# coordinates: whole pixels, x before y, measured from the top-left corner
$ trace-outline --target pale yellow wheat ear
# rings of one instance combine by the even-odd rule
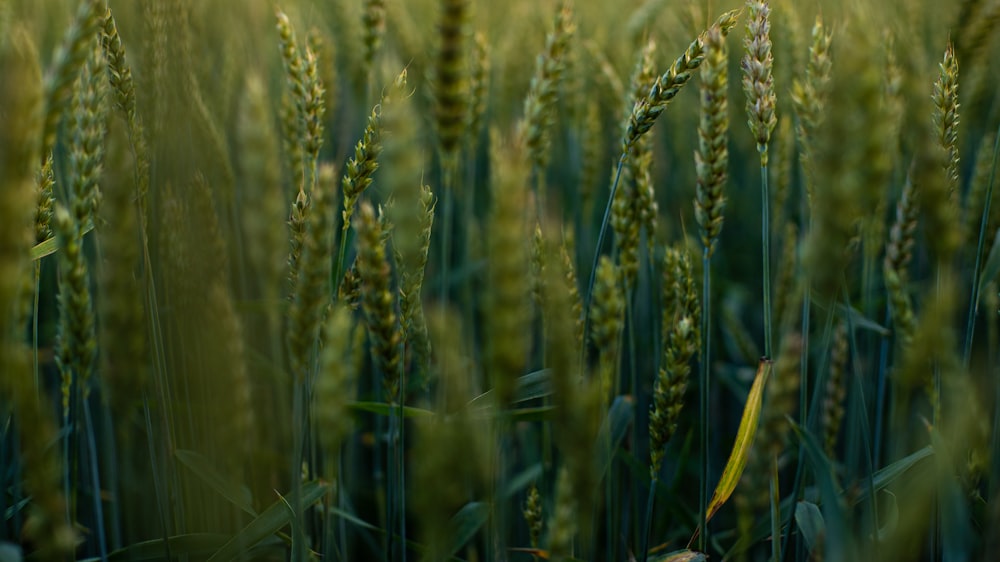
[[[652,139],[644,136],[631,146],[623,167],[623,177],[612,203],[611,225],[615,233],[615,245],[619,256],[621,283],[627,292],[632,289],[638,273],[639,259],[640,228],[646,227],[648,235],[652,236],[655,222],[655,198],[652,193],[652,181],[651,172],[653,156]],[[639,52],[630,84],[630,95],[626,102],[628,112],[637,100],[641,98],[649,91],[656,79],[654,67],[655,63],[656,42],[649,40]]]
[[[725,38],[720,27],[714,26],[705,33],[704,40],[706,50],[702,56],[705,62],[701,71],[701,118],[698,131],[699,139],[699,148],[695,155],[698,182],[696,191],[695,216],[700,228],[702,243],[707,252],[706,256],[711,256],[722,227],[726,198],[723,192],[728,176],[728,131],[727,92],[728,77]]]
[[[845,400],[847,392],[849,345],[846,321],[841,321],[837,326],[834,332],[833,345],[830,352],[829,372],[823,405],[822,416],[824,432],[824,449],[830,458],[834,458],[836,446],[841,424],[845,414]]]
[[[136,413],[148,376],[148,342],[142,288],[134,273],[140,261],[139,224],[134,189],[133,174],[135,158],[129,147],[126,121],[120,117],[110,120],[104,172],[101,180],[105,199],[97,232],[102,258],[102,266],[98,271],[98,289],[99,341],[116,343],[103,349],[100,358],[102,393],[116,419],[122,446],[126,446],[132,416]]]
[[[358,236],[357,240],[358,248],[357,269],[360,282],[361,298],[370,340],[373,360],[381,375],[387,403],[393,403],[406,398],[400,394],[400,373],[401,359],[400,344],[402,336],[395,307],[395,300],[391,284],[391,270],[387,257],[383,226],[370,203],[365,201],[360,204],[354,226]]]
[[[302,243],[302,252],[299,264],[298,283],[289,307],[288,346],[290,362],[294,376],[300,381],[305,380],[312,371],[311,359],[315,354],[322,318],[322,312],[328,305],[332,292],[330,277],[333,255],[333,241],[337,188],[334,169],[327,164],[319,167],[318,180],[310,192],[311,204],[308,221]]]
[[[237,122],[234,141],[238,158],[235,168],[237,180],[247,201],[253,202],[242,206],[240,220],[245,238],[244,245],[247,261],[255,279],[255,293],[266,303],[265,324],[260,331],[270,338],[278,338],[280,296],[285,272],[283,261],[287,254],[288,232],[274,226],[286,220],[289,212],[282,184],[282,174],[280,158],[280,141],[275,125],[266,84],[261,75],[252,71],[247,74],[243,90],[237,101]]]
[[[813,209],[837,209],[836,213],[822,212],[812,213],[812,227],[805,245],[803,263],[819,296],[823,299],[837,297],[850,259],[848,245],[856,230],[859,219],[878,207],[891,174],[892,157],[885,147],[891,143],[892,119],[882,99],[882,67],[870,55],[876,48],[876,38],[862,18],[858,18],[838,46],[836,74],[831,82],[826,115],[838,115],[850,110],[852,119],[824,119],[815,147],[814,160],[811,166],[816,184],[812,199]],[[845,139],[853,140],[845,146]]]
[[[435,69],[434,85],[436,102],[435,113],[438,141],[442,166],[446,173],[453,174],[457,172],[459,154],[462,142],[466,135],[465,127],[469,118],[470,102],[470,91],[469,68],[467,63],[468,41],[469,0],[441,0],[438,30],[438,42]]]
[[[23,282],[30,277],[27,256],[33,238],[31,226],[36,207],[35,174],[38,166],[42,127],[42,81],[37,52],[27,32],[22,27],[17,27],[0,44],[0,70],[6,78],[0,85],[0,107],[4,108],[4,126],[0,128],[0,242],[0,338],[8,334],[12,336],[23,326],[14,325],[15,311],[20,301]]]
[[[0,107],[4,108],[4,126],[0,127],[0,372],[0,399],[11,405],[18,430],[24,489],[31,501],[26,510],[26,519],[20,531],[24,538],[40,546],[39,559],[61,560],[71,556],[76,546],[77,536],[72,526],[66,522],[66,503],[61,490],[62,465],[58,447],[51,446],[58,438],[49,401],[39,399],[40,390],[32,380],[29,349],[22,343],[24,330],[19,310],[24,297],[22,289],[30,274],[28,252],[31,247],[35,176],[40,160],[43,88],[38,55],[28,31],[16,24],[0,42]]]
[[[278,10],[276,17],[280,48],[285,71],[290,103],[294,110],[285,115],[286,141],[289,145],[293,170],[294,187],[300,192],[309,191],[315,183],[318,163],[318,155],[323,142],[325,105],[325,90],[319,76],[317,55],[308,46],[303,49],[287,16]]]
[[[575,521],[589,521],[595,505],[598,477],[593,459],[599,445],[598,430],[604,417],[606,400],[601,379],[585,375],[581,380],[578,349],[575,344],[578,318],[574,312],[574,302],[565,278],[556,267],[547,267],[543,284],[543,319],[546,366],[551,372],[552,398],[555,409],[552,424],[553,437],[563,461],[560,471],[566,474],[559,479],[566,481],[557,485],[561,490],[557,495],[564,494],[556,503],[563,502],[549,520],[549,544],[553,559],[568,555],[574,535],[579,531],[581,540],[586,541],[589,533],[587,526],[577,526]],[[551,263],[556,257],[555,248],[547,243],[543,251],[546,260]],[[608,276],[613,285],[618,278],[613,269]],[[545,240],[553,240],[555,236],[549,235]]]
[[[385,0],[364,0],[363,5],[362,21],[363,63],[368,72],[369,79],[373,76],[374,62],[376,56],[381,48],[386,30],[386,11]]]
[[[387,164],[381,180],[392,198],[386,214],[394,227],[392,231],[392,243],[399,281],[400,320],[406,347],[413,359],[414,371],[425,374],[429,366],[430,345],[421,297],[434,217],[436,199],[428,186],[421,184],[425,156],[419,147],[421,138],[405,70],[398,76],[385,96],[383,104],[385,135],[385,147],[382,158]]]
[[[958,199],[959,165],[958,133],[959,115],[959,92],[958,61],[956,57],[953,44],[949,42],[945,50],[942,62],[939,64],[940,74],[938,79],[934,84],[932,98],[934,102],[934,112],[933,117],[939,142],[946,153],[946,172],[948,191],[952,203],[956,204]]]
[[[704,60],[704,38],[700,35],[671,66],[668,71],[658,78],[646,96],[636,101],[631,113],[623,142],[623,152],[627,152],[630,146],[634,143],[653,126],[657,118],[688,81]],[[716,22],[723,39],[735,25],[739,15],[739,9],[724,13]]]
[[[342,180],[343,203],[342,218],[342,235],[349,227],[357,204],[361,196],[373,181],[373,176],[379,165],[378,159],[383,148],[382,139],[382,109],[380,104],[373,107],[368,116],[368,121],[361,140],[355,145],[354,154],[348,162],[346,172]],[[344,252],[341,252],[341,260]]]
[[[55,214],[55,230],[62,244],[60,267],[63,282],[60,286],[60,324],[57,359],[62,379],[63,419],[68,421],[70,414],[70,396],[74,388],[86,398],[97,354],[96,323],[90,287],[89,270],[83,247],[83,234],[87,224],[92,222],[100,196],[98,182],[103,155],[104,125],[101,87],[104,79],[100,66],[100,52],[95,41],[90,41],[89,56],[78,79],[71,104],[70,127],[70,140],[73,146],[70,158],[70,187],[69,208],[57,206]]]
[[[45,79],[45,115],[41,155],[47,155],[54,146],[59,125],[68,107],[73,91],[73,84],[92,51],[91,40],[96,37],[103,22],[104,9],[102,0],[86,0],[80,3],[72,25],[67,31],[63,41],[56,53],[53,63]]]
[[[489,105],[489,93],[491,78],[491,55],[490,46],[485,35],[477,32],[473,39],[472,56],[470,60],[470,103],[467,121],[467,128],[471,144],[474,147],[482,129]]]
[[[493,142],[495,149],[492,157],[494,174],[492,189],[494,206],[491,212],[487,232],[487,286],[485,335],[487,339],[485,358],[486,375],[493,386],[499,408],[505,408],[512,398],[517,378],[523,374],[530,325],[529,244],[531,239],[527,219],[529,176],[528,156],[522,140],[505,141],[495,134]]]
[[[661,320],[662,341],[664,353],[661,367],[654,383],[653,398],[649,421],[651,478],[656,479],[660,469],[666,445],[676,430],[680,413],[683,407],[691,372],[691,361],[701,347],[700,320],[700,306],[690,253],[680,248],[668,248],[665,254],[663,285],[663,310]]]
[[[777,121],[775,114],[776,99],[772,73],[773,57],[771,50],[770,27],[770,5],[764,0],[750,0],[747,5],[748,9],[747,35],[745,41],[746,54],[740,63],[744,74],[743,86],[747,99],[748,124],[755,139],[762,166],[768,166],[768,146],[772,132]]]
[[[598,267],[590,313],[592,328],[590,334],[592,343],[597,350],[599,358],[598,376],[601,386],[601,394],[608,403],[617,388],[618,376],[620,337],[624,322],[625,298],[620,280],[619,269],[608,256],[602,256]]]
[[[139,113],[136,99],[135,86],[130,67],[126,59],[126,52],[118,31],[116,22],[109,8],[104,16],[102,42],[107,66],[112,99],[117,109],[123,114],[126,121],[128,138],[131,149],[135,156],[134,167],[136,196],[138,200],[140,225],[144,225],[147,218],[147,199],[150,177],[150,159],[145,130]]]
[[[809,50],[809,57],[804,78],[793,80],[791,95],[793,106],[798,117],[797,134],[801,145],[800,158],[804,166],[807,193],[811,196],[815,180],[813,176],[814,170],[814,159],[813,155],[816,135],[825,114],[824,109],[828,93],[832,64],[831,49],[833,33],[825,28],[821,17],[817,16],[812,29],[812,43]]]
[[[446,560],[453,540],[453,515],[471,500],[486,495],[492,468],[489,464],[491,440],[487,439],[489,419],[476,417],[468,406],[472,398],[471,381],[468,375],[471,366],[460,315],[449,309],[435,308],[428,311],[428,324],[436,356],[435,367],[439,375],[439,397],[435,406],[436,414],[417,420],[415,446],[422,452],[407,463],[413,474],[406,479],[409,486],[408,497],[421,515],[421,542],[428,546],[429,560]]]
[[[566,59],[569,52],[570,42],[576,31],[573,11],[570,1],[561,1],[558,7],[553,31],[547,36],[545,50],[538,58],[535,70],[524,105],[524,116],[520,126],[519,134],[525,145],[535,173],[541,173],[547,166],[551,149],[551,132],[555,115],[555,105],[559,87],[566,69]]]

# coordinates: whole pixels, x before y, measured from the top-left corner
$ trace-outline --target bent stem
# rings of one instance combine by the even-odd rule
[[[998,132],[994,143],[992,165],[982,214],[977,247],[975,265],[973,272],[973,280],[968,315],[965,345],[963,359],[963,363],[966,368],[969,366],[976,315],[978,311],[980,287],[981,264],[985,241],[986,230],[990,214],[991,203],[996,176],[998,156],[1000,158],[1000,126],[998,126]]]
[[[627,148],[622,154],[618,163],[614,181],[613,181],[604,213],[591,267],[588,285],[583,305],[584,312],[583,343],[581,347],[580,368],[584,368],[584,361],[586,357],[587,341],[589,326],[589,313],[601,252],[609,225],[611,212],[614,199],[620,180],[625,159],[628,153]]]

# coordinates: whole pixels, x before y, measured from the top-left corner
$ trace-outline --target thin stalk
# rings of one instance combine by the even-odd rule
[[[108,562],[108,553],[104,520],[104,515],[102,503],[99,470],[99,463],[97,457],[97,449],[92,416],[89,405],[89,400],[83,399],[85,434],[87,442],[87,456],[91,481],[94,516],[96,520],[96,534],[101,562]]]
[[[36,400],[40,400],[40,391],[41,387],[40,380],[40,374],[38,356],[38,317],[40,290],[40,267],[41,259],[34,261],[34,288],[32,318],[32,351],[33,371],[36,396]]]
[[[493,510],[493,528],[486,538],[487,544],[493,552],[502,552],[506,550],[507,539],[508,503],[502,500],[504,492],[507,487],[506,468],[501,459],[509,458],[504,453],[506,438],[509,431],[510,421],[505,408],[499,402],[497,406],[497,414],[494,418],[492,426],[492,441],[494,445],[491,449],[494,486],[492,491],[494,498],[492,502]]]
[[[105,449],[102,461],[109,471],[106,480],[110,489],[110,515],[111,525],[110,550],[114,551],[122,548],[121,487],[117,461],[119,457],[119,446],[112,419],[110,408],[102,408],[103,417],[102,424],[104,428],[103,439],[108,445]]]
[[[654,504],[655,502],[655,493],[658,482],[658,475],[653,477],[648,494],[646,508],[643,531],[642,530],[641,546],[639,562],[647,562],[648,554],[649,537],[651,530]]]
[[[588,285],[583,304],[584,310],[583,343],[581,347],[580,368],[584,368],[585,363],[589,325],[589,313],[594,286],[602,248],[606,235],[610,219],[613,202],[621,177],[624,162],[628,153],[626,149],[621,156],[618,163],[614,181],[613,181],[604,213],[594,254]]]
[[[300,381],[295,381],[293,404],[293,451],[291,471],[292,484],[291,491],[291,502],[293,515],[292,526],[292,545],[291,558],[292,562],[305,562],[305,536],[303,527],[304,519],[301,509],[301,463],[303,456],[303,449],[304,393],[304,384]]]
[[[874,455],[873,466],[881,466],[881,454],[884,429],[885,407],[887,396],[889,340],[889,336],[882,336],[879,353],[879,369],[877,375],[878,383],[875,410],[875,423],[874,446],[873,451]],[[889,326],[890,318],[890,305],[886,302],[883,326]]]
[[[807,400],[806,393],[810,336],[810,310],[811,304],[809,283],[807,282],[803,297],[801,319],[801,330],[803,342],[803,348],[800,360],[800,387],[799,422],[802,427],[807,427],[806,406]],[[800,492],[803,475],[804,452],[800,446],[796,464],[796,469],[793,482],[793,497],[797,497]],[[788,554],[791,537],[792,521],[793,513],[789,513],[786,523],[788,530],[785,535],[781,549],[783,556]]]
[[[761,164],[761,173],[762,215],[762,263],[763,299],[764,333],[765,347],[764,354],[767,359],[772,359],[772,316],[771,293],[770,256],[770,215],[768,175],[768,168],[766,164]]]
[[[439,301],[442,306],[447,302],[449,285],[450,265],[451,235],[454,202],[453,185],[453,171],[446,167],[443,171],[443,189],[444,193],[443,218],[440,242],[441,276]]]
[[[470,148],[466,176],[466,184],[467,188],[465,191],[463,216],[465,220],[462,226],[464,230],[462,254],[462,264],[469,264],[473,262],[470,240],[470,226],[475,216],[475,191],[476,167],[477,163],[474,152]],[[470,274],[463,277],[461,288],[461,294],[464,322],[463,326],[469,333],[469,341],[478,341],[475,318],[474,295],[473,286],[474,276]]]
[[[344,451],[346,447],[350,447],[350,443],[346,445],[342,444],[337,456],[337,470],[336,491],[338,508],[345,513],[347,512],[347,504],[346,491],[350,488],[346,485],[345,478],[346,472],[345,472]],[[347,537],[346,519],[341,516],[338,520],[339,530],[338,537],[339,539],[338,550],[341,556],[340,560],[350,560],[348,548],[349,544]]]
[[[771,466],[770,491],[771,543],[772,552],[771,557],[772,562],[779,562],[782,560],[781,549],[780,531],[781,527],[780,504],[780,492],[777,461],[777,457],[773,455]]]
[[[168,537],[172,535],[170,519],[167,512],[167,503],[166,498],[170,489],[164,489],[165,481],[161,483],[159,476],[159,469],[161,465],[157,462],[156,448],[152,439],[153,431],[148,395],[144,392],[143,399],[144,422],[146,427],[148,450],[155,497],[163,533],[162,537],[164,553],[167,560],[173,560]]]
[[[658,474],[653,476],[647,498],[646,511],[642,529],[640,562],[646,562],[648,555],[648,544],[652,523],[652,514],[655,498],[655,492],[658,482]],[[651,233],[647,233],[646,245],[647,253],[647,265],[651,288],[650,293],[652,304],[652,310],[660,310],[659,292],[655,290],[654,280],[659,279],[656,273],[656,266],[653,256],[653,243],[651,239]],[[663,351],[660,330],[662,329],[656,321],[654,313],[651,317],[651,332],[653,336],[653,344],[654,350],[652,372],[658,374]],[[636,394],[637,402],[640,395]],[[637,442],[633,436],[633,443]],[[641,407],[641,404],[636,404]]]
[[[854,397],[852,401],[856,406],[852,408],[855,414],[852,418],[860,418],[860,435],[863,446],[861,449],[864,454],[865,482],[868,488],[867,502],[871,527],[870,531],[873,537],[878,537],[879,522],[875,496],[875,488],[873,475],[875,470],[873,458],[870,424],[866,399],[862,381],[858,347],[855,334],[855,326],[851,315],[847,313],[847,332],[850,336],[849,340],[852,371],[848,373],[855,386]],[[872,541],[872,560],[879,560],[878,541]],[[851,305],[849,293],[845,282],[843,291],[845,304],[850,310]],[[854,470],[855,463],[853,459],[849,464],[849,469]],[[852,431],[852,439],[856,433]]]
[[[989,218],[997,168],[998,157],[1000,157],[1000,125],[998,131],[994,145],[991,171],[982,215],[977,247],[975,264],[968,316],[963,362],[964,366],[969,367],[975,322],[975,318],[978,311],[980,287],[981,264],[985,242],[986,229]]]
[[[702,342],[699,388],[700,444],[699,512],[699,519],[702,530],[699,536],[699,548],[700,552],[706,552],[706,547],[709,543],[709,532],[707,521],[709,467],[708,434],[709,416],[710,353],[711,335],[711,301],[710,296],[711,282],[710,267],[711,259],[708,246],[703,249],[702,310],[701,324]]]
[[[395,495],[398,501],[399,534],[400,557],[397,559],[406,562],[407,553],[406,546],[406,518],[405,495],[405,450],[404,435],[405,423],[403,412],[406,394],[405,361],[400,361],[399,368],[399,397],[397,406],[393,411],[393,420],[395,427],[392,433],[394,439],[393,442],[394,458],[393,468],[395,472],[392,481],[396,489]],[[405,349],[401,349],[402,356],[405,357]],[[403,347],[403,342],[399,345]]]

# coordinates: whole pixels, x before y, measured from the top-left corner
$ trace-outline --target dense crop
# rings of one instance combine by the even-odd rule
[[[0,560],[136,559],[693,561],[698,560],[990,560],[1000,546],[1000,243],[1000,206],[992,203],[999,149],[997,29],[1000,1],[803,3],[790,0],[697,1],[247,0],[0,0]]]

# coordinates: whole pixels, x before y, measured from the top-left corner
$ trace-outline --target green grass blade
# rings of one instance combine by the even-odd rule
[[[871,331],[881,336],[887,336],[891,335],[891,331],[877,322],[866,317],[863,313],[853,306],[848,307],[838,303],[837,308],[839,313],[856,329],[862,329]]]
[[[34,261],[53,254],[57,252],[59,248],[57,237],[51,237],[44,241],[37,244],[30,249],[30,259]],[[84,226],[81,236],[86,234],[93,230],[95,226],[89,222]]]
[[[175,451],[176,458],[185,466],[226,499],[246,513],[256,517],[257,513],[252,507],[253,503],[250,489],[230,481],[224,476],[218,472],[209,460],[195,451],[179,449]]]
[[[853,556],[852,539],[840,487],[833,472],[833,467],[814,435],[802,427],[793,420],[789,419],[792,428],[802,443],[806,457],[812,465],[822,502],[822,510],[826,524],[826,537],[824,543],[826,550],[824,559],[833,561],[846,560],[858,560],[858,556]]]
[[[927,446],[907,456],[876,472],[873,477],[875,491],[878,492],[883,490],[909,471],[918,466],[935,453],[931,446]],[[723,558],[730,559],[736,554],[744,551],[767,537],[771,531],[770,521],[760,520],[755,525],[749,537],[739,539],[726,553]],[[783,522],[793,514],[793,497],[787,497],[781,503],[781,518]],[[857,496],[852,498],[855,505],[867,499],[868,495],[868,488],[862,488]],[[799,516],[796,507],[795,516]]]
[[[937,499],[939,503],[942,558],[943,562],[966,561],[971,559],[970,547],[974,540],[971,530],[973,523],[964,494],[956,476],[955,468],[952,462],[952,455],[947,454],[947,447],[940,432],[936,428],[931,430],[931,439],[935,447],[943,453],[936,456],[938,495]]]
[[[505,490],[504,498],[508,500],[525,488],[530,484],[539,480],[543,477],[544,471],[543,465],[539,462],[526,469],[519,474],[508,480]]]
[[[52,237],[32,247],[30,254],[31,260],[34,261],[55,253],[58,249],[58,242],[56,238]]]
[[[649,562],[704,562],[708,559],[704,554],[686,549],[680,551],[676,551],[655,557],[651,558]]]
[[[292,513],[288,508],[287,500],[281,498],[264,511],[242,530],[225,543],[209,560],[228,561],[238,556],[246,549],[259,543],[268,537],[275,534],[292,521]],[[303,485],[301,489],[301,503],[299,511],[319,501],[328,492],[328,486],[314,481]]]
[[[813,556],[812,552],[819,545],[821,538],[825,533],[825,522],[822,514],[819,508],[816,504],[805,501],[799,501],[796,506],[795,513],[795,522],[805,541],[810,556]]]
[[[874,491],[877,492],[884,489],[909,470],[921,462],[934,454],[934,450],[932,446],[927,446],[879,470],[873,475]],[[858,502],[866,500],[868,491],[863,489],[861,493],[856,499]]]
[[[372,413],[384,417],[390,417],[399,413],[399,407],[394,405],[381,402],[353,402],[347,405],[355,411]],[[404,406],[402,410],[404,418],[416,418],[431,417],[435,415],[433,411],[414,407]]]
[[[168,537],[172,556],[186,556],[190,560],[204,560],[228,540],[228,535],[208,533],[195,533]],[[165,559],[164,546],[164,539],[154,539],[133,544],[125,548],[111,552],[108,557],[109,561],[157,561]],[[83,559],[81,562],[92,562],[99,561],[99,558]]]
[[[483,502],[470,502],[461,508],[452,518],[450,523],[452,528],[452,538],[453,542],[449,551],[452,556],[453,556],[474,537],[487,521],[489,517],[489,506]]]
[[[625,396],[618,396],[614,400],[606,418],[598,432],[597,443],[597,456],[598,478],[602,479],[609,469],[616,450],[626,435],[634,417],[634,400]],[[609,447],[602,446],[610,443]]]
[[[996,234],[988,257],[983,268],[979,282],[979,291],[981,292],[988,283],[995,280],[1000,272],[1000,229]]]
[[[544,398],[551,395],[551,385],[550,381],[551,369],[542,369],[522,376],[517,379],[513,403],[517,403]],[[493,408],[492,398],[494,390],[490,389],[472,399],[468,404],[474,408]]]
[[[329,514],[335,516],[360,527],[372,531],[383,532],[383,530],[363,520],[358,517],[336,507],[332,506],[323,509]]]
[[[777,462],[777,458],[773,456],[771,466],[770,493],[771,537],[772,562],[781,562],[782,558],[781,553],[781,533],[782,521],[780,507],[780,486]]]

